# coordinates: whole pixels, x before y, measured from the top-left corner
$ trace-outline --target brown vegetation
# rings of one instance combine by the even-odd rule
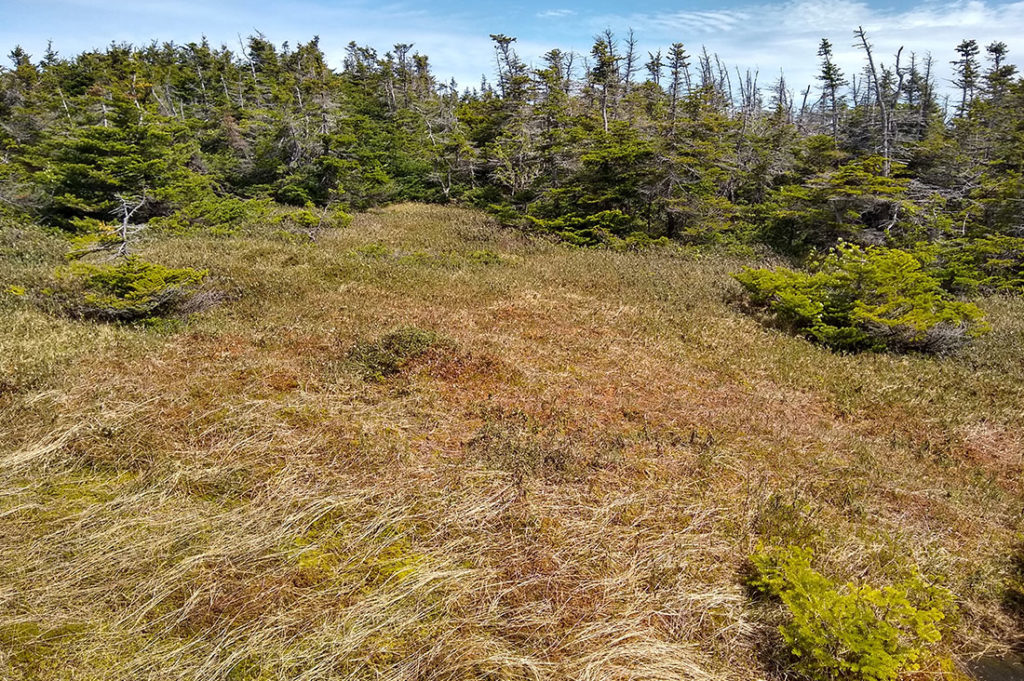
[[[758,542],[810,545],[833,578],[895,582],[913,567],[942,578],[958,600],[959,616],[941,646],[946,659],[1012,643],[1019,621],[1007,607],[1006,585],[1019,544],[1024,454],[1024,306],[1018,298],[984,300],[994,331],[953,358],[838,354],[761,326],[730,303],[739,257],[662,249],[639,253],[571,250],[497,229],[481,214],[450,208],[402,205],[356,217],[352,226],[307,243],[268,232],[225,238],[182,235],[140,245],[140,253],[164,264],[206,269],[222,301],[199,316],[160,328],[117,327],[47,315],[13,293],[1,296],[0,349],[0,679],[53,679],[748,679],[777,673],[765,654],[774,626],[743,588],[742,566]],[[439,338],[376,377],[352,359],[397,329],[412,328]],[[0,289],[54,265],[57,254],[0,262]]]

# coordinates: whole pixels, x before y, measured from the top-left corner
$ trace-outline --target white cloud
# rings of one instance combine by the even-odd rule
[[[900,11],[875,8],[857,0],[793,0],[783,4],[738,6],[732,9],[703,12],[672,12],[593,16],[592,26],[609,26],[621,32],[634,27],[646,50],[681,40],[694,54],[704,45],[733,67],[756,69],[763,75],[761,81],[774,80],[782,67],[792,88],[812,83],[818,68],[817,45],[823,36],[833,43],[836,60],[847,74],[858,74],[863,66],[863,52],[855,43],[853,31],[863,25],[878,59],[890,65],[899,46],[904,46],[904,60],[912,51],[920,57],[931,53],[941,85],[948,88],[952,76],[949,61],[955,57],[954,48],[962,39],[976,39],[982,46],[1001,39],[1011,48],[1011,61],[1024,65],[1024,2],[997,3],[977,0],[931,3]]]
[[[903,10],[872,7],[864,0],[792,0],[778,4],[765,4],[765,0],[735,1],[718,9],[602,14],[555,7],[536,14],[524,7],[499,13],[481,3],[466,3],[444,13],[426,9],[421,3],[389,0],[298,0],[288,3],[272,3],[267,0],[181,0],[172,3],[153,0],[50,0],[22,5],[17,12],[6,12],[0,27],[0,40],[9,48],[19,43],[38,56],[51,36],[64,55],[122,40],[144,44],[153,39],[186,42],[206,34],[214,44],[237,45],[237,37],[262,29],[272,41],[306,41],[317,33],[334,66],[340,66],[345,45],[351,40],[387,51],[396,42],[414,42],[414,49],[429,56],[440,81],[455,77],[461,85],[477,86],[483,73],[493,80],[494,62],[490,32],[518,36],[516,47],[524,61],[540,65],[542,54],[553,48],[589,53],[594,36],[609,26],[621,36],[633,27],[643,54],[680,40],[695,54],[705,45],[731,67],[759,69],[762,84],[776,78],[781,67],[794,90],[816,81],[818,41],[824,36],[832,40],[837,61],[848,75],[861,72],[863,55],[854,45],[853,30],[861,24],[868,33],[879,59],[889,64],[900,45],[906,47],[903,55],[933,53],[938,76],[948,83],[954,47],[964,38],[975,38],[982,46],[996,40],[1006,41],[1019,65],[1024,60],[1024,13],[1024,1],[964,0],[931,1]]]
[[[537,13],[535,17],[542,18],[562,18],[576,15],[575,11],[568,9],[552,9]]]
[[[696,33],[700,34],[713,32],[733,30],[751,17],[749,12],[740,10],[716,10],[712,11],[681,11],[652,15],[633,15],[629,17],[631,27],[641,34],[651,33],[664,34]]]

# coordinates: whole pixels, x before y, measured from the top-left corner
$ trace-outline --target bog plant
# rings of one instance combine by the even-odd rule
[[[189,268],[171,268],[144,260],[136,256],[129,256],[116,264],[96,264],[77,262],[58,270],[55,285],[45,293],[65,311],[73,316],[104,321],[130,322],[155,317],[172,312],[192,297],[208,272]]]
[[[841,244],[820,261],[812,263],[808,271],[802,272],[785,268],[767,269],[747,268],[734,276],[744,286],[754,304],[770,312],[779,323],[833,348],[843,350],[880,350],[940,352],[948,351],[989,330],[980,309],[973,304],[952,299],[937,280],[922,268],[921,262],[912,254],[902,250]]]
[[[440,342],[439,336],[432,332],[413,327],[403,327],[386,334],[375,340],[359,342],[349,350],[348,359],[359,367],[364,377],[370,380],[380,380],[397,374],[411,362],[422,355],[429,349]]]
[[[941,640],[941,625],[953,604],[948,590],[928,584],[916,573],[903,584],[879,588],[869,585],[849,583],[839,586],[812,568],[812,551],[796,547],[758,552],[751,558],[756,573],[749,584],[762,593],[780,600],[788,612],[788,621],[779,628],[792,655],[795,669],[812,681],[836,681],[843,679],[870,681],[890,681],[905,673],[920,669],[932,646]]]

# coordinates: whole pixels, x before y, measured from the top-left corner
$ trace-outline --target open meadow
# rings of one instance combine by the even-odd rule
[[[1024,299],[996,296],[980,299],[993,331],[952,356],[836,353],[763,324],[745,310],[732,274],[756,257],[665,247],[636,252],[576,249],[498,227],[482,212],[404,203],[356,215],[348,228],[322,232],[316,241],[269,228],[224,236],[197,232],[143,239],[136,250],[156,262],[209,270],[196,311],[187,318],[140,326],[103,324],[54,315],[8,286],[41,280],[64,260],[66,241],[29,227],[0,231],[0,371],[0,679],[122,679],[631,680],[788,678],[778,628],[782,611],[744,586],[751,555],[766,545],[811,547],[817,569],[838,582],[893,584],[914,569],[948,589],[956,602],[926,669],[956,679],[958,664],[974,655],[1021,644],[1024,604],[1011,591],[1024,572]]]

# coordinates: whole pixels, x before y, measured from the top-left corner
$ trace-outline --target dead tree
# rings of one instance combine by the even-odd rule
[[[892,133],[890,120],[891,114],[890,108],[887,102],[887,97],[883,94],[880,80],[875,64],[871,46],[862,27],[858,27],[854,34],[860,40],[860,46],[864,49],[868,63],[868,71],[873,82],[875,93],[875,98],[880,110],[881,116],[883,163],[882,176],[889,177],[891,169],[891,159]]]
[[[131,223],[131,218],[149,201],[145,189],[140,196],[128,196],[116,193],[115,197],[120,204],[113,210],[113,214],[121,220],[116,229],[116,233],[118,245],[115,257],[126,257],[129,252],[129,243],[131,238],[142,226]]]

